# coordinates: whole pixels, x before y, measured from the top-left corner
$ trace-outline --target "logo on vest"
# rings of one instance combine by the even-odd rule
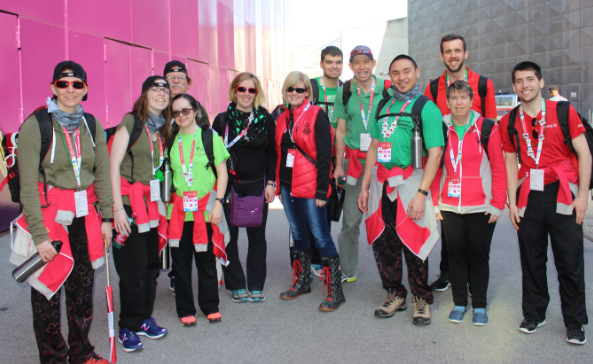
[[[308,136],[311,132],[312,132],[310,127],[310,123],[305,123],[304,125],[303,134]]]

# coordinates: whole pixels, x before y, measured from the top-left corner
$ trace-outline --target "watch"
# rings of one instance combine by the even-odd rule
[[[222,204],[224,204],[225,200],[224,197],[222,198],[216,198],[216,201],[218,201]]]

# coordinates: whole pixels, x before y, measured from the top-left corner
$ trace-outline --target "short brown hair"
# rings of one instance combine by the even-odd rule
[[[251,73],[247,72],[242,72],[235,77],[229,86],[228,95],[229,101],[233,103],[237,103],[237,98],[235,89],[244,81],[249,80],[253,80],[257,93],[254,100],[254,105],[253,105],[256,109],[263,105],[265,101],[265,95],[258,77]]]
[[[474,93],[472,88],[468,83],[463,80],[456,80],[449,85],[446,90],[446,98],[449,99],[450,95],[455,92],[465,92],[469,94],[471,100],[472,99],[473,101],[473,97]]]
[[[465,52],[467,48],[465,39],[461,36],[456,34],[447,34],[449,35],[445,35],[441,40],[440,45],[440,50],[442,55],[444,51],[443,48],[443,43],[455,40],[461,40],[463,44],[463,51]]]
[[[559,90],[558,86],[553,85],[549,87],[549,91],[552,92],[552,91],[559,92]]]

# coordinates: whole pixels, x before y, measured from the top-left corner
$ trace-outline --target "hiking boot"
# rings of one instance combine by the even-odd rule
[[[240,303],[248,302],[249,300],[249,296],[244,288],[239,290],[235,290],[231,292],[232,300],[233,302]]]
[[[532,334],[536,332],[537,328],[538,328],[546,324],[545,320],[539,323],[535,320],[527,318],[525,318],[521,323],[519,329],[519,331],[529,334]]]
[[[137,334],[133,331],[125,328],[120,328],[119,331],[118,340],[122,345],[124,352],[131,352],[143,349],[143,345],[140,339]]]
[[[567,332],[566,339],[567,342],[573,344],[582,345],[586,343],[586,337],[585,332],[582,326],[574,326],[576,327],[567,328]]]
[[[396,296],[395,293],[390,290],[388,290],[387,300],[375,311],[374,316],[381,318],[388,318],[393,316],[396,312],[403,311],[407,310],[407,305],[404,298],[400,296]]]
[[[264,297],[263,291],[259,290],[253,290],[255,291],[250,291],[250,301],[255,303],[259,302],[263,302],[265,299],[265,295]]]
[[[331,312],[337,310],[339,306],[345,303],[345,299],[342,288],[341,281],[341,270],[339,256],[338,254],[328,257],[322,257],[322,263],[323,269],[320,277],[324,284],[324,291],[327,290],[327,298],[320,304],[319,309],[325,312]]]
[[[140,331],[136,332],[137,335],[146,336],[151,339],[158,339],[164,336],[168,333],[168,330],[164,328],[157,325],[155,319],[150,317],[143,321],[141,326]]]
[[[442,292],[446,291],[450,286],[449,273],[445,272],[439,275],[437,279],[430,286],[433,290],[437,291]]]
[[[416,296],[414,296],[413,299],[414,308],[413,319],[413,323],[420,326],[429,325],[431,322],[430,308],[426,300]]]
[[[304,250],[300,251],[294,250],[295,258],[292,266],[293,268],[293,284],[290,289],[280,294],[280,299],[289,300],[295,299],[301,295],[306,294],[311,292],[309,272],[310,274],[311,254],[310,250]]]
[[[109,364],[109,361],[99,356],[98,354],[94,353],[93,353],[90,359],[83,364]]]

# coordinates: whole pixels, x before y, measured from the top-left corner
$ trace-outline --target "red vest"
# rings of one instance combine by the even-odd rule
[[[295,143],[307,153],[313,160],[317,161],[317,151],[315,139],[315,126],[318,113],[324,111],[320,106],[311,105],[302,119],[298,120],[307,103],[305,102],[293,111],[295,125],[293,129],[292,134]],[[292,179],[292,196],[300,198],[315,198],[317,186],[317,168],[303,155],[295,147],[295,155]],[[291,112],[287,110],[280,115],[277,121],[275,142],[277,155],[276,176],[277,185],[276,190],[277,196],[280,192],[280,184],[279,175],[281,159],[281,143],[283,135],[287,130],[287,124]],[[331,194],[331,184],[328,190],[327,199]],[[330,142],[331,142],[333,147],[333,130]],[[330,169],[330,180],[331,178],[331,167]]]

